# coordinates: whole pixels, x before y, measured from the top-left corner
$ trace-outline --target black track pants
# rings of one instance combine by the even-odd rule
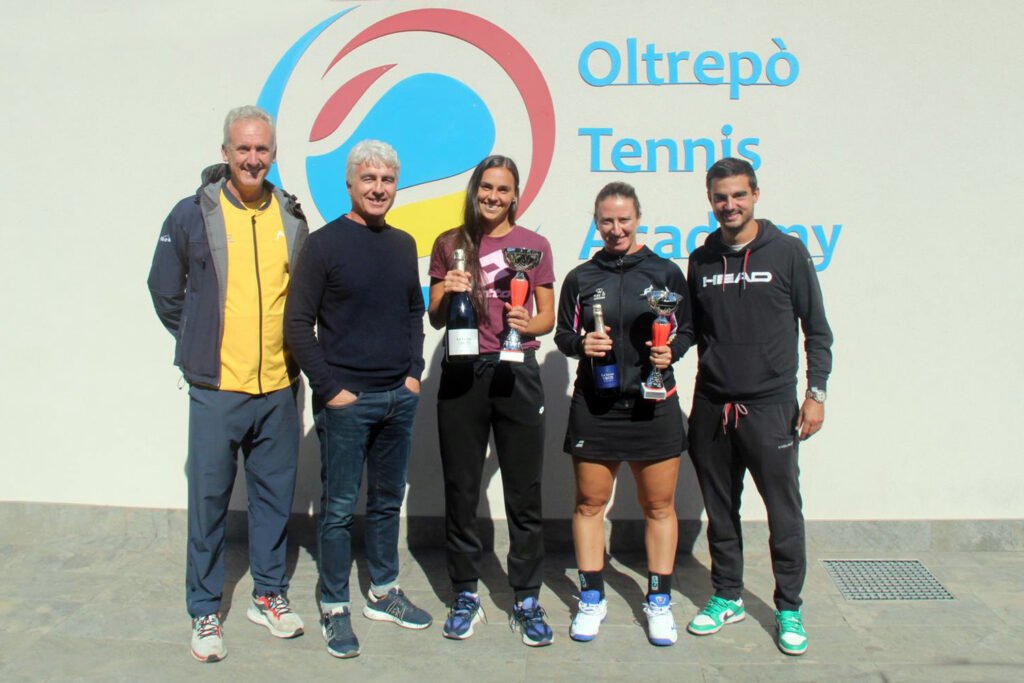
[[[723,427],[726,406],[695,397],[689,421],[689,451],[696,470],[708,518],[708,540],[712,562],[711,577],[716,596],[734,600],[740,597],[743,586],[743,546],[740,519],[740,505],[745,471],[749,470],[766,508],[769,523],[771,560],[776,584],[774,600],[779,610],[797,610],[801,604],[800,594],[806,574],[806,556],[804,522],[799,488],[798,441],[796,430],[799,409],[795,403],[730,406],[727,422]]]
[[[437,406],[438,423],[445,488],[447,562],[449,575],[456,590],[473,590],[480,573],[482,544],[477,526],[477,510],[481,491],[483,470],[490,434],[493,428],[497,458],[501,473],[510,540],[507,562],[509,581],[518,598],[537,594],[542,581],[544,551],[541,489],[543,470],[544,432],[544,396],[538,365],[531,352],[524,363],[500,363],[484,360],[464,365],[452,363],[443,366]]]

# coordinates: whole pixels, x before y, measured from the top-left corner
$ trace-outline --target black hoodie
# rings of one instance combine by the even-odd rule
[[[770,221],[758,219],[758,236],[745,247],[736,252],[723,243],[719,228],[689,258],[688,281],[693,309],[693,328],[698,349],[698,369],[695,394],[715,402],[742,401],[750,403],[773,403],[790,401],[795,398],[798,366],[797,327],[798,320],[805,336],[808,386],[825,390],[832,363],[831,346],[833,338],[825,313],[815,269],[805,245],[798,239],[782,234]]]
[[[576,389],[588,394],[593,392],[592,364],[583,353],[583,333],[594,330],[593,304],[602,304],[618,362],[622,396],[635,397],[640,395],[641,383],[651,371],[649,348],[644,344],[651,339],[651,327],[656,317],[646,302],[646,293],[652,289],[668,289],[682,295],[683,302],[671,318],[675,339],[669,344],[674,362],[682,356],[692,342],[693,334],[689,321],[689,299],[685,278],[676,264],[655,254],[646,246],[633,253],[620,257],[602,250],[569,273],[560,292],[555,342],[560,351],[570,357],[581,359],[577,369]],[[671,365],[663,374],[666,389],[675,389]]]

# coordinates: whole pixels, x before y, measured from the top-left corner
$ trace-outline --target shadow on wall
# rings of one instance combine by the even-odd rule
[[[436,419],[436,398],[440,380],[443,345],[437,344],[429,359],[421,390],[421,398],[413,430],[413,447],[409,462],[407,498],[404,511],[407,528],[406,541],[410,547],[444,548],[444,494]],[[546,396],[546,423],[543,495],[549,552],[572,552],[569,524],[574,506],[574,482],[571,459],[562,449],[576,364],[555,350],[550,337],[545,337],[542,349],[541,374]],[[310,517],[310,528],[315,530],[315,515],[319,512],[321,491],[319,442],[306,407],[311,393],[303,380],[298,393],[301,431],[298,468],[293,510],[296,515]],[[634,550],[638,548],[638,521],[643,519],[631,471],[625,466],[620,469],[608,516],[610,523],[609,551],[614,553],[619,548]],[[701,527],[702,500],[690,458],[682,457],[676,496],[676,506],[680,524],[679,555],[690,554]],[[496,531],[494,515],[498,515],[498,537],[506,538],[500,483],[493,480],[501,476],[491,441],[484,468],[478,517],[481,536],[488,551],[493,550]],[[241,462],[229,506],[230,510],[246,510],[247,504],[243,467]],[[356,514],[361,516],[365,510],[365,473]],[[490,488],[497,493],[493,502],[486,494]]]

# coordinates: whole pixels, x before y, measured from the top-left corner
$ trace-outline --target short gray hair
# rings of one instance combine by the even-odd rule
[[[259,107],[252,105],[244,105],[231,109],[228,113],[225,119],[223,129],[223,146],[228,147],[230,142],[229,131],[230,127],[236,122],[242,120],[259,120],[269,124],[271,131],[271,138],[272,148],[276,150],[276,130],[274,122],[272,118],[266,111]]]
[[[373,166],[377,166],[393,168],[397,179],[400,169],[400,163],[396,150],[388,143],[377,140],[367,139],[359,142],[352,148],[348,155],[346,167],[346,181],[350,181],[354,178],[356,170],[361,164],[368,163]]]

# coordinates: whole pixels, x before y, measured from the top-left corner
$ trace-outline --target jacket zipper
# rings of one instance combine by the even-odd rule
[[[619,284],[617,320],[616,333],[617,338],[616,343],[621,351],[616,356],[616,360],[617,370],[620,378],[624,377],[623,370],[621,363],[625,360],[624,346],[622,345],[621,338],[623,323],[622,313],[624,296],[624,257],[620,256],[617,261],[617,266],[619,274]]]
[[[258,307],[258,369],[257,382],[259,394],[263,395],[262,379],[263,341],[263,316],[262,293],[259,266],[258,243],[257,239],[256,216],[251,216],[255,272],[256,279]]]

